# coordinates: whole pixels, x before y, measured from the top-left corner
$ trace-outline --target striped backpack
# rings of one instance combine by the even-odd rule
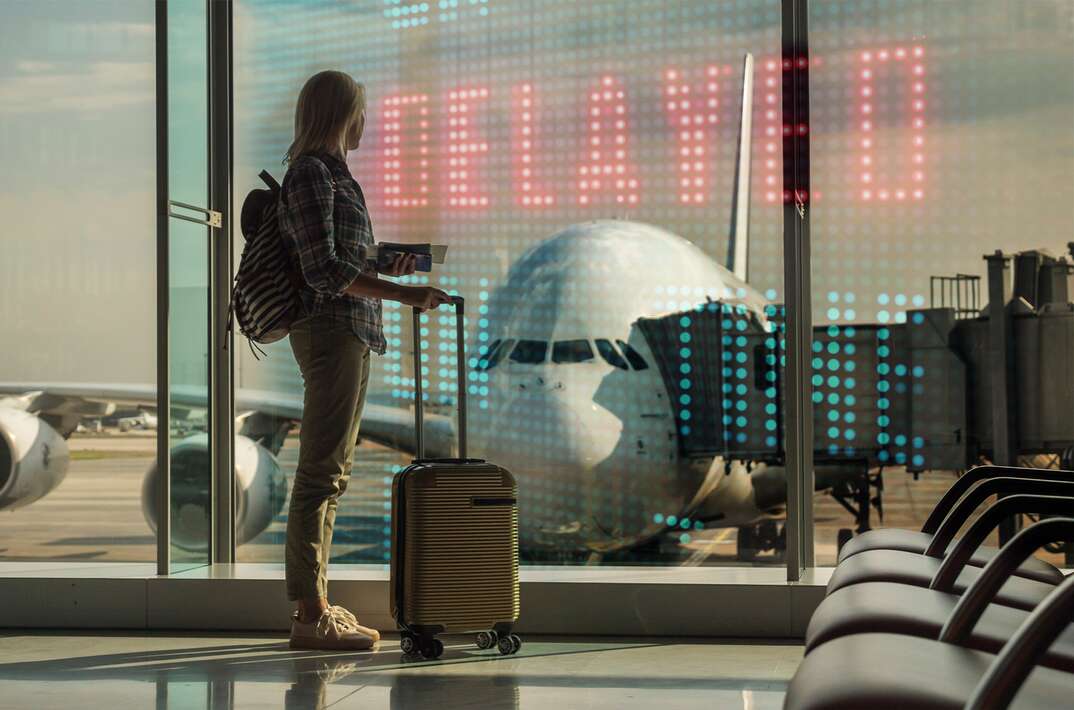
[[[251,351],[255,349],[254,343],[268,344],[286,337],[299,310],[298,291],[304,281],[285,244],[278,225],[277,212],[280,185],[266,170],[258,175],[269,189],[253,189],[245,199],[241,209],[240,226],[245,243],[233,285],[228,329],[232,327],[232,318],[237,321],[240,332],[250,340]]]

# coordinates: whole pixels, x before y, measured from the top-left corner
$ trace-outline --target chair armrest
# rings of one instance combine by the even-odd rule
[[[980,505],[992,495],[1028,494],[1074,498],[1074,483],[1064,481],[1002,477],[985,480],[970,490],[959,502],[947,517],[934,535],[924,554],[931,557],[940,558],[945,556],[948,548],[958,531]]]
[[[955,481],[937,503],[921,528],[921,532],[934,534],[962,496],[971,488],[979,482],[996,477],[1060,480],[1074,482],[1074,471],[1042,469],[989,465],[971,468]]]
[[[939,641],[961,645],[969,635],[996,594],[1017,567],[1041,547],[1054,542],[1074,540],[1074,518],[1050,518],[1028,527],[1014,536],[986,566],[979,577],[962,595],[940,633]],[[993,507],[1013,501],[1024,496],[1013,496],[1002,500]],[[945,570],[942,566],[937,578]]]
[[[1043,600],[1020,627],[1011,640],[1006,643],[979,682],[966,706],[966,710],[1003,710],[1009,707],[1024,682],[1037,666],[1040,659],[1056,639],[1068,626],[1074,615],[1074,576],[1068,578]]]

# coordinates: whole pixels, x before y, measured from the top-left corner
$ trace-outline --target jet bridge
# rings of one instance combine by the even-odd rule
[[[983,459],[1011,464],[1021,455],[1044,453],[1063,455],[1074,447],[1074,303],[1070,303],[1071,264],[1039,250],[1015,255],[987,254],[989,306],[981,310],[977,304],[979,276],[934,277],[931,308],[906,311],[905,323],[836,325],[814,327],[812,389],[815,459],[828,462],[859,461],[871,468],[899,464],[911,472],[964,469]],[[781,306],[769,306],[766,325],[740,305],[710,302],[689,310],[636,322],[654,355],[676,417],[680,452],[684,457],[711,457],[777,463],[784,461],[783,381],[784,345]]]

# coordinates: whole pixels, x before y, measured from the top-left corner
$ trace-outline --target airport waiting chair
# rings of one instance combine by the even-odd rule
[[[997,653],[1029,616],[1029,612],[992,603],[995,595],[1019,564],[1044,545],[1074,539],[1074,518],[1051,518],[1035,524],[1021,531],[996,555],[969,589],[960,596],[954,593],[887,582],[874,582],[855,585],[840,590],[825,598],[814,613],[807,630],[805,640],[807,655],[822,644],[850,635],[871,632],[893,633],[943,641],[990,653]],[[1074,626],[1062,631],[1041,660],[1041,665],[1074,673]],[[986,524],[979,519],[966,538],[978,537]],[[965,556],[967,549],[960,549],[952,554]]]
[[[963,498],[952,515],[963,507],[973,509],[993,494],[1008,494],[1017,490],[1034,492],[1041,495],[1007,495],[991,506],[980,518],[990,527],[974,526],[977,535],[968,546],[969,537],[964,537],[945,558],[943,554],[954,538],[955,526],[943,525],[934,537],[930,547],[922,554],[896,550],[874,549],[849,557],[836,567],[827,585],[827,594],[857,584],[868,582],[890,582],[960,593],[966,590],[981,573],[981,569],[966,564],[991,532],[1008,516],[1028,513],[1067,516],[1074,514],[1074,483],[997,478],[983,482]],[[1045,582],[1012,574],[996,597],[996,603],[1030,611],[1056,584],[1052,581]],[[955,550],[962,550],[956,561],[948,562]]]
[[[1070,706],[1074,693],[1074,674],[1041,666],[1039,662],[1074,616],[1074,576],[1060,584],[1027,618],[997,655],[971,649],[950,642],[905,635],[872,632],[845,636],[820,645],[804,658],[789,686],[783,710],[919,710],[1051,710]]]
[[[956,480],[936,505],[926,520],[920,531],[897,529],[880,529],[870,530],[849,540],[839,552],[838,561],[843,561],[862,552],[878,549],[899,550],[923,554],[930,546],[936,533],[949,518],[956,531],[964,524],[972,509],[962,509],[957,516],[951,517],[956,506],[966,493],[981,482],[998,477],[1074,482],[1074,471],[1026,468],[986,465],[973,468]],[[1029,558],[1018,568],[1016,575],[1040,581],[1058,583],[1062,580],[1062,575],[1055,567],[1035,558]],[[992,548],[979,548],[971,558],[969,564],[975,567],[984,567],[998,551]]]

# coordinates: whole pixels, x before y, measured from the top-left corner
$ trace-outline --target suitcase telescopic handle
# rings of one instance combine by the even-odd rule
[[[464,299],[460,296],[452,296],[451,302],[455,309],[456,319],[458,402],[458,457],[465,460],[467,454],[466,403],[467,390],[464,323]],[[420,309],[412,308],[414,351],[414,369],[416,401],[415,406],[415,455],[417,459],[424,458],[424,433],[423,398],[421,356]]]

